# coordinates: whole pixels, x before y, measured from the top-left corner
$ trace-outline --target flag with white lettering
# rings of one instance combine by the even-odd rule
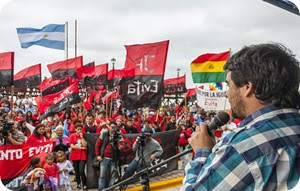
[[[42,105],[39,107],[43,108],[44,112],[39,112],[41,113],[40,118],[42,119],[48,116],[54,115],[55,114],[67,108],[71,105],[78,103],[82,100],[81,99],[79,95],[78,81],[77,81],[58,93],[52,94],[45,96],[42,97]]]
[[[135,73],[135,77],[125,77],[121,80],[120,85],[120,94],[125,108],[132,109],[144,106],[148,106],[152,108],[158,108],[160,105],[161,99],[163,96],[163,81],[165,70],[169,41],[163,41],[154,43],[125,46],[127,52],[125,66],[126,69],[134,69]]]
[[[70,77],[67,78],[62,80],[53,80],[53,78],[51,77],[46,79],[42,82],[42,83],[38,85],[38,87],[41,92],[42,96],[46,96],[47,95],[56,93],[64,89],[69,86],[72,82],[72,78]]]
[[[1,165],[0,175],[1,179],[8,179],[16,177],[28,168],[31,158],[36,157],[40,157],[42,161],[44,159],[46,154],[52,152],[53,146],[53,142],[49,141],[49,142],[30,144],[16,145],[12,145],[0,146],[0,167]]]

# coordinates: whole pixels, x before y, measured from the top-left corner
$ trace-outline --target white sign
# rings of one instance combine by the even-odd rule
[[[203,109],[207,111],[212,110],[227,110],[231,108],[230,103],[229,103],[227,98],[225,97],[226,91],[206,91],[201,89],[197,87],[197,102],[200,107],[205,108]]]

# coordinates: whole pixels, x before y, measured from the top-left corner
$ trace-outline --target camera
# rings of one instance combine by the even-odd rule
[[[114,128],[113,131],[113,133],[111,137],[111,141],[113,144],[116,149],[118,147],[118,143],[122,138],[122,137],[121,133],[120,133],[118,128]]]
[[[14,124],[13,122],[5,121],[4,120],[0,126],[2,126],[1,130],[0,128],[0,133],[3,137],[7,137],[8,135],[8,133]]]
[[[151,133],[143,133],[139,136],[139,140],[138,142],[142,148],[143,147],[144,147],[146,143],[146,138],[151,136]]]

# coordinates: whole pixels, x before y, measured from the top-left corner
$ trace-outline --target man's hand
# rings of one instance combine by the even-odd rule
[[[188,139],[189,144],[190,144],[193,149],[194,153],[195,152],[199,149],[205,148],[210,150],[214,147],[215,143],[215,141],[213,137],[212,137],[208,134],[207,125],[203,124],[200,124],[202,125],[196,127],[196,129],[195,133],[192,134],[191,138]]]
[[[12,138],[12,134],[10,133],[8,133],[7,137],[10,141]]]
[[[125,148],[125,146],[124,146],[119,143],[118,145],[118,149],[121,150]]]
[[[155,155],[153,154],[150,156],[150,160],[153,161],[155,160]]]
[[[137,137],[135,142],[138,142],[140,139],[139,135],[138,137]]]
[[[97,160],[100,161],[102,161],[102,157],[101,156],[97,156]]]

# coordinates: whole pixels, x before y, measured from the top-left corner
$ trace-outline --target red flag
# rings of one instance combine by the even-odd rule
[[[46,79],[42,82],[42,83],[38,85],[38,87],[41,92],[43,96],[56,93],[66,88],[73,83],[73,82],[72,78],[69,77],[65,79],[61,80],[53,80],[53,78],[51,77]]]
[[[184,76],[176,78],[172,78],[164,80],[164,93],[171,95],[169,94],[185,93],[186,91],[186,79],[185,74]]]
[[[0,53],[0,86],[11,86],[13,85],[13,81],[14,65],[14,52],[6,52],[4,53]]]
[[[188,88],[186,95],[185,93],[185,97],[187,97],[187,98],[192,96],[196,96],[196,88],[190,88],[189,90]]]
[[[84,106],[87,111],[91,109],[92,107],[92,101],[95,95],[95,91],[92,91],[92,92],[89,97],[84,103]]]
[[[73,104],[79,103],[81,100],[79,94],[78,81],[72,84],[68,87],[61,91],[54,94],[52,94],[45,96],[42,97],[43,101],[41,102],[47,102],[47,105],[48,103],[50,107],[43,113],[41,113],[41,118],[48,117],[46,116],[52,115],[59,112]]]
[[[135,76],[135,70],[133,69],[128,69],[130,70],[123,68],[125,69],[113,69],[108,72],[108,78],[107,76],[108,82],[108,88],[110,89],[114,89],[112,88],[117,87],[122,79],[122,78],[127,77],[131,77]]]
[[[24,69],[20,71],[16,74],[14,76],[14,86],[17,87],[26,87],[26,86],[30,87],[34,87],[40,84],[41,82],[41,64],[37,64]]]
[[[164,84],[173,84],[171,85],[181,84],[186,82],[186,76],[185,75],[180,77],[174,78],[172,78],[164,80]]]
[[[169,41],[164,41],[160,42],[146,44],[128,45],[125,45],[125,47],[127,52],[125,66],[126,69],[135,69],[135,75],[138,76],[160,75],[164,75],[168,49]]]
[[[111,92],[106,94],[102,99],[102,102],[105,103],[111,100],[112,99],[118,99],[120,97],[119,92],[120,91],[114,91],[116,92]]]
[[[96,104],[97,102],[99,104],[101,99],[106,93],[106,89],[100,89],[96,92],[95,97]]]
[[[95,77],[103,75],[107,75],[108,73],[108,64],[106,63],[104,64],[103,64],[95,66],[84,66],[77,69],[76,70],[77,75],[79,80],[84,79],[86,77]]]
[[[82,56],[80,56],[74,58],[49,64],[47,66],[54,80],[63,79],[69,76],[73,78],[77,78],[77,76],[75,70],[78,68],[82,67],[83,63],[82,58],[83,60]]]
[[[105,64],[94,66],[84,66],[77,69],[76,68],[76,73],[78,77],[79,80],[83,80],[83,85],[85,86],[89,86],[106,84],[107,82],[108,69],[108,65],[107,63]]]
[[[44,100],[42,96],[37,96],[35,99],[35,101],[37,105],[40,115],[41,114],[45,113],[46,110],[50,108],[50,106],[46,100],[45,98]]]

